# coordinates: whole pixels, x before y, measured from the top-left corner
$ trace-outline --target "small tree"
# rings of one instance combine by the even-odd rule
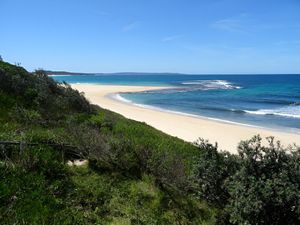
[[[197,160],[194,167],[193,176],[198,197],[204,199],[210,203],[223,207],[227,203],[228,195],[227,191],[224,187],[224,183],[227,178],[234,174],[238,166],[238,162],[235,155],[231,155],[227,152],[219,152],[218,149],[217,144],[215,145],[211,144],[206,140],[199,138],[194,144],[198,147],[201,152],[201,154]]]
[[[0,61],[3,61],[3,59],[1,55],[0,56]]]
[[[270,145],[266,147],[262,145],[260,136],[254,136],[251,140],[241,142],[238,149],[241,160],[240,167],[236,174],[228,179],[226,187],[230,196],[226,210],[230,216],[230,221],[234,224],[271,224],[276,225],[283,224],[300,224],[300,148],[283,148],[278,141],[276,144],[273,137],[268,138]]]

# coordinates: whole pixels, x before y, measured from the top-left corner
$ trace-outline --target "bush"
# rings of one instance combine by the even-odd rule
[[[299,162],[300,158],[300,149],[290,147],[285,149],[281,146],[279,142],[275,143],[273,138],[269,138],[269,146],[265,147],[261,145],[261,138],[256,136],[248,141],[243,141],[239,146],[239,155],[241,159],[240,166],[236,173],[227,182],[226,187],[230,195],[229,202],[226,209],[230,216],[230,221],[235,224],[295,224],[299,224],[300,220],[300,166]]]
[[[193,177],[195,188],[197,195],[200,199],[204,199],[210,203],[217,206],[222,207],[226,204],[229,196],[225,188],[225,180],[229,177],[234,174],[236,170],[238,165],[237,160],[235,156],[231,155],[227,152],[218,152],[217,145],[213,145],[204,140],[200,138],[195,144],[201,152],[201,154],[198,158],[194,166]]]
[[[12,112],[10,116],[10,117],[15,119],[20,123],[21,123],[25,125],[31,125],[42,124],[43,122],[42,118],[39,112],[35,110],[29,110],[23,107],[16,106]]]
[[[93,112],[93,108],[85,98],[82,93],[72,89],[68,84],[62,83],[58,83],[51,78],[47,76],[45,72],[41,70],[38,70],[31,74],[21,67],[17,67],[4,62],[0,62],[0,88],[1,92],[0,95],[13,95],[19,107],[23,107],[27,109],[36,111],[47,121],[51,121],[64,120],[68,114],[85,113],[89,113]]]
[[[54,214],[65,208],[65,202],[62,201],[66,196],[71,185],[68,178],[68,174],[65,165],[61,163],[61,156],[50,148],[48,149],[44,147],[38,146],[36,147],[26,148],[21,156],[12,158],[4,164],[0,164],[0,219],[2,224],[50,224]]]
[[[231,155],[226,152],[218,152],[217,146],[200,139],[193,145],[165,134],[143,123],[129,120],[118,114],[90,105],[83,95],[65,83],[57,83],[41,70],[29,74],[25,69],[0,61],[0,139],[8,141],[24,141],[33,145],[9,146],[0,144],[0,223],[7,224],[192,224],[298,224],[300,220],[300,163],[300,150],[296,148],[285,149],[271,138],[269,147],[261,146],[261,138],[257,136],[250,140],[242,142],[239,147],[239,155]],[[64,161],[76,158],[89,159],[89,164],[79,168],[66,166]]]

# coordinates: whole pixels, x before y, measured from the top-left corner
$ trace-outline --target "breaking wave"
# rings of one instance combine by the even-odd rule
[[[254,111],[246,110],[245,111],[246,113],[258,115],[271,115],[287,117],[296,118],[300,118],[300,106],[298,105],[290,105],[290,106],[274,109],[262,109]]]
[[[146,91],[143,93],[164,93],[162,94],[175,93],[187,92],[198,91],[217,90],[236,89],[240,89],[241,87],[234,84],[228,81],[224,80],[197,80],[193,81],[188,81],[179,83],[175,83],[176,87],[172,88],[163,89],[150,91]]]
[[[112,98],[122,102],[129,103],[133,103],[133,102],[123,97],[119,94],[113,94],[109,96],[113,97]]]
[[[224,80],[197,80],[193,81],[189,81],[180,83],[183,85],[197,86],[200,89],[204,90],[219,89],[240,89],[241,87],[234,84],[228,81]]]

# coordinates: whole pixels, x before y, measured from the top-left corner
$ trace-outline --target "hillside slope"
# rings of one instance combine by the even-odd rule
[[[284,149],[270,139],[270,148],[261,147],[259,136],[247,141],[241,142],[238,156],[223,152],[219,153],[216,147],[200,139],[197,143],[191,144],[165,134],[145,124],[127,119],[117,114],[92,105],[85,99],[84,94],[72,89],[68,84],[55,82],[42,71],[28,73],[25,69],[0,61],[0,223],[5,224],[228,224],[297,224],[300,220],[300,164],[300,152],[298,148]],[[68,166],[66,162],[80,159],[88,160],[89,164],[82,166]]]

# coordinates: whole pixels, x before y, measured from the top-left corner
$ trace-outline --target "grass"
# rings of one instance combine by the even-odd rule
[[[147,225],[172,224],[184,225],[197,224],[211,225],[246,224],[299,224],[300,218],[299,160],[300,149],[284,149],[273,141],[268,148],[260,145],[261,140],[259,136],[240,143],[238,156],[218,151],[216,147],[200,139],[198,143],[192,144],[166,134],[143,123],[134,121],[112,112],[89,104],[82,94],[70,88],[69,84],[57,83],[40,70],[30,74],[22,68],[0,61],[0,141],[19,141],[23,143],[19,145],[0,144],[0,224],[116,224],[120,225],[127,224]],[[89,165],[68,167],[67,160],[88,159]]]

